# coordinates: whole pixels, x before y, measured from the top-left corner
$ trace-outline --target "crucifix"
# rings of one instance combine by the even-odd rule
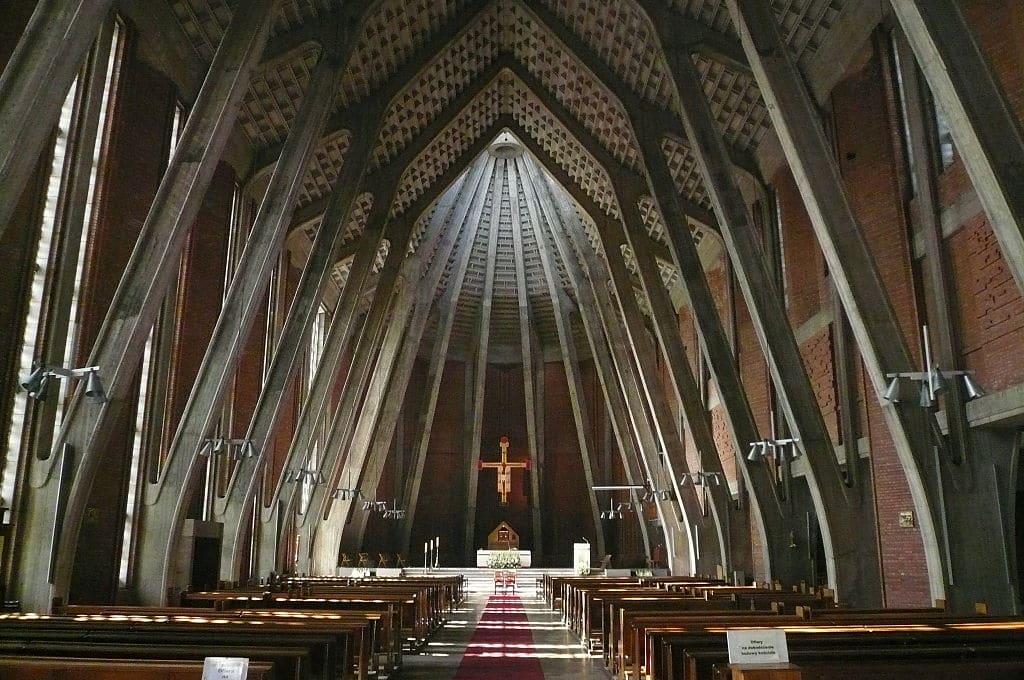
[[[500,505],[505,507],[508,503],[508,495],[511,490],[511,472],[513,468],[529,469],[529,461],[519,462],[509,462],[507,459],[509,444],[508,436],[502,436],[499,442],[501,453],[501,460],[497,462],[479,462],[479,469],[489,468],[493,468],[497,470],[497,491],[500,495]]]

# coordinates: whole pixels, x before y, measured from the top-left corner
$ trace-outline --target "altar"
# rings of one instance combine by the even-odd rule
[[[531,566],[531,550],[519,550],[519,534],[505,521],[501,521],[497,527],[488,535],[487,548],[477,550],[476,567],[487,567],[492,566],[491,561],[492,556],[507,556],[511,553],[519,556],[519,567],[527,568]]]
[[[510,551],[506,550],[498,550],[480,549],[477,551],[476,564],[477,567],[488,567],[491,556],[495,554],[505,554],[510,552],[514,552],[518,554],[520,559],[519,567],[528,568],[531,566],[531,551],[514,549]]]

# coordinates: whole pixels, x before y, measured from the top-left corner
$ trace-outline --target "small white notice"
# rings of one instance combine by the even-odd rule
[[[773,628],[764,629],[731,629],[726,631],[730,664],[789,663],[789,658],[785,630]]]
[[[231,657],[206,657],[204,661],[202,680],[246,680],[249,662],[249,658]]]

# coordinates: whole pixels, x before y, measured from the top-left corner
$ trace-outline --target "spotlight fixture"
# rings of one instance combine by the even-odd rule
[[[803,454],[796,445],[799,439],[795,438],[786,438],[784,439],[764,439],[750,443],[750,448],[747,457],[747,461],[756,462],[761,461],[770,456],[775,457],[778,462],[784,459],[795,460]],[[702,473],[714,475],[719,473]]]
[[[406,510],[397,508],[397,499],[392,500],[392,507],[388,508],[385,502],[384,509],[381,514],[383,519],[392,519],[397,520],[405,518]]]
[[[100,366],[94,366],[70,369],[57,366],[50,366],[40,365],[35,368],[21,384],[30,397],[43,402],[48,394],[48,389],[52,380],[62,378],[86,380],[85,397],[95,403],[103,403],[107,401],[104,388],[98,374]]]
[[[214,437],[216,438],[208,438],[203,441],[198,453],[202,456],[226,456],[233,460],[238,460],[255,457],[256,451],[252,441],[248,439],[237,439]]]
[[[901,401],[908,401],[914,396],[908,396],[902,386],[908,381],[915,381],[921,383],[917,392],[918,404],[924,408],[929,408],[933,406],[937,395],[945,391],[951,384],[949,379],[959,377],[962,384],[964,397],[969,401],[986,395],[985,392],[972,380],[970,371],[957,370],[945,371],[932,363],[930,343],[927,324],[921,327],[925,362],[924,371],[887,373],[886,377],[890,379],[887,389],[883,395],[883,399],[891,403],[897,403]]]
[[[686,473],[679,484],[684,485],[688,482],[696,486],[718,486],[722,483],[721,474],[717,472],[713,472],[695,471],[697,472]]]
[[[754,462],[763,460],[767,454],[768,450],[768,440],[757,441],[751,442],[749,451],[747,455],[747,460]]]
[[[623,518],[622,507],[624,506],[621,503],[616,507],[613,500],[609,498],[609,510],[600,512],[600,518],[612,520]]]
[[[345,486],[336,488],[332,493],[331,498],[344,501],[349,500],[355,501],[360,499],[363,495],[360,489],[352,485],[350,471],[347,471],[345,477]]]
[[[319,485],[326,484],[326,477],[322,471],[312,469],[298,468],[300,469],[288,470],[284,473],[284,481],[294,483],[307,483],[315,485]]]

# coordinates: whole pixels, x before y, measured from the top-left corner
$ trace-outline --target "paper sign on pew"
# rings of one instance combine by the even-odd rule
[[[249,662],[249,658],[227,657],[205,657],[204,662],[202,680],[246,680]]]
[[[781,629],[771,628],[761,629],[730,629],[726,631],[730,664],[750,664],[789,663],[788,648],[785,631]]]

